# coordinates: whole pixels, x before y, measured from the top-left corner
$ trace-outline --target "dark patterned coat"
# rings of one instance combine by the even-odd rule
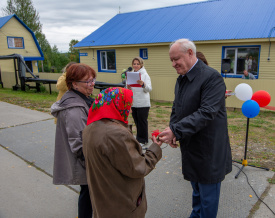
[[[170,122],[170,128],[180,142],[180,146],[182,154],[182,172],[186,180],[207,184],[217,183],[223,180],[228,173],[232,171],[232,159],[227,126],[227,116],[225,104],[225,95],[226,87],[222,77],[216,70],[206,65],[199,59],[197,63],[184,77],[179,76],[176,83],[175,90],[175,99],[173,104]]]

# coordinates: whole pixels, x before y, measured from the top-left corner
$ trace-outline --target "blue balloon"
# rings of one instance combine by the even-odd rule
[[[252,118],[256,117],[259,113],[260,111],[260,107],[258,103],[256,101],[252,100],[248,100],[244,102],[242,106],[242,113],[248,118]]]

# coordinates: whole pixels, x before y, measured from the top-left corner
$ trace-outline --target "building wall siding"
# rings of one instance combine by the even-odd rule
[[[151,99],[161,101],[173,101],[174,97],[174,88],[176,77],[177,76],[158,80],[158,77],[151,77],[153,89],[151,96]],[[244,83],[249,84],[252,88],[254,92],[261,90],[267,91],[271,96],[271,101],[269,105],[275,107],[275,98],[273,98],[275,91],[274,81],[265,79],[253,80],[246,80],[231,78],[224,79],[228,90],[234,91],[237,85]],[[6,72],[2,73],[2,78],[5,88],[12,88],[15,84],[15,78],[14,74],[8,73]],[[233,96],[227,98],[226,103],[227,107],[237,108],[241,108],[244,102]],[[43,79],[52,79],[56,80],[63,74],[59,73],[38,73],[39,77]],[[52,91],[57,91],[55,84],[52,84],[51,87]],[[98,94],[100,90],[94,90],[94,94]],[[47,90],[49,90],[48,84],[44,85]]]
[[[271,101],[268,106],[272,106],[275,107],[275,98],[273,97],[275,93],[274,82],[273,80],[267,79],[249,80],[245,80],[232,78],[229,78],[225,79],[225,82],[228,90],[230,90],[234,91],[237,85],[242,84],[240,83],[245,83],[251,86],[253,91],[253,93],[260,90],[264,90],[268,92],[271,96]],[[237,108],[241,108],[244,102],[244,101],[239,100],[236,96],[231,96],[226,99],[226,106],[228,107]]]
[[[99,72],[97,78],[98,81],[114,83],[121,82],[121,74],[123,69],[126,69],[131,66],[131,62],[134,57],[139,56],[139,48],[148,48],[148,59],[143,61],[146,69],[151,78],[153,89],[151,93],[151,99],[162,101],[173,101],[174,97],[174,88],[176,80],[178,76],[170,61],[169,54],[169,44],[165,45],[151,45],[147,47],[143,45],[142,46],[122,47],[108,47],[108,49],[115,49],[116,55],[117,73],[105,73]],[[275,78],[275,47],[271,45],[270,61],[267,61],[269,46],[269,42],[265,39],[261,42],[250,42],[247,40],[240,40],[237,42],[227,41],[211,43],[201,42],[196,43],[197,47],[197,51],[203,52],[209,63],[209,65],[221,73],[222,46],[240,46],[259,45],[261,46],[259,72],[259,79],[253,81],[244,80],[237,78],[225,78],[224,80],[228,89],[234,90],[237,85],[241,83],[245,83],[250,84],[254,92],[260,90],[264,90],[270,93],[271,96],[275,96],[275,86],[273,85]],[[97,49],[84,49],[79,51],[88,53],[88,56],[81,57],[81,62],[90,65],[98,72],[97,61]],[[227,106],[230,107],[241,108],[243,102],[239,100],[234,96],[227,99]],[[275,106],[275,100],[271,100],[270,106]],[[100,48],[100,50],[104,50],[104,48]]]
[[[41,57],[41,56],[33,38],[31,34],[16,18],[12,17],[1,29],[0,34],[0,56],[8,55],[16,53],[16,54],[20,54],[25,57]],[[15,37],[23,37],[24,41],[24,49],[12,49],[8,48],[7,39],[8,36]],[[2,72],[9,72],[13,73],[14,71],[14,65],[12,59],[11,61],[7,60],[0,60],[0,65]],[[33,71],[38,73],[38,69],[36,65],[35,67],[35,61],[33,61]]]
[[[14,67],[14,62],[11,58],[10,60],[0,60],[0,66],[2,74],[4,72],[8,72],[13,74],[14,76],[14,70],[15,72]]]

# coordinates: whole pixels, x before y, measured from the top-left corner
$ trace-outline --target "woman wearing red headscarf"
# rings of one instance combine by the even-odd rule
[[[89,112],[87,124],[83,132],[83,150],[86,161],[86,170],[91,199],[93,203],[94,215],[95,218],[119,217],[120,218],[140,218],[144,217],[147,209],[147,204],[145,192],[145,182],[144,177],[152,171],[162,155],[161,144],[153,135],[153,142],[144,155],[140,145],[128,127],[128,117],[133,99],[133,91],[122,88],[108,88],[100,93],[95,100]]]

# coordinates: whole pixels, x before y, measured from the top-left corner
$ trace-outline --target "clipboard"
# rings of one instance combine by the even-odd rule
[[[137,83],[137,80],[141,80],[141,76],[140,72],[126,72],[127,80],[127,84],[132,87],[141,87],[141,85]]]

